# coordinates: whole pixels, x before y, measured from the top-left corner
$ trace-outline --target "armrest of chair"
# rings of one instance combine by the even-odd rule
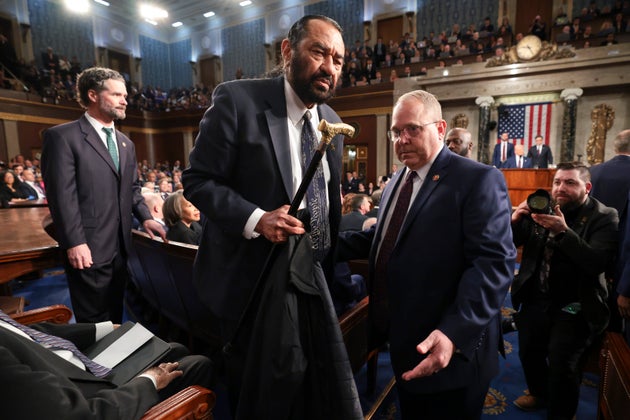
[[[27,325],[40,322],[50,322],[58,324],[67,324],[72,317],[72,312],[66,305],[58,304],[25,311],[18,314],[12,315],[12,318],[18,322]]]
[[[144,414],[141,420],[161,420],[176,419],[203,420],[213,420],[212,411],[216,402],[216,395],[212,391],[200,386],[194,385],[186,388],[153,407]]]

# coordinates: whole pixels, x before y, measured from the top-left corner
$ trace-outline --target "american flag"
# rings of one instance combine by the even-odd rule
[[[498,131],[499,136],[505,132],[509,132],[509,138],[512,139],[514,144],[523,143],[526,154],[529,149],[535,143],[534,139],[539,134],[543,136],[544,144],[549,145],[549,139],[551,123],[552,103],[538,103],[536,104],[514,105],[502,106],[499,112]]]

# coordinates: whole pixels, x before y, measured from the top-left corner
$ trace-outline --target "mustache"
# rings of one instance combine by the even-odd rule
[[[320,71],[321,72],[319,72],[311,77],[311,81],[315,81],[319,79],[323,79],[327,81],[329,85],[333,86],[332,85],[333,81],[332,75],[330,75]]]

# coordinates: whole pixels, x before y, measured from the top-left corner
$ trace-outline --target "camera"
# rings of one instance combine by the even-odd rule
[[[553,208],[552,201],[550,195],[547,190],[539,189],[527,197],[527,204],[531,212],[537,214],[553,214]]]

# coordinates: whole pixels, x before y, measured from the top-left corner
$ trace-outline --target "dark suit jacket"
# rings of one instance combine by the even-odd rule
[[[505,161],[501,167],[502,168],[517,168],[516,157],[517,156],[512,156]],[[532,164],[531,159],[527,158],[528,157],[523,157],[523,163],[522,168],[532,168]]]
[[[95,264],[110,263],[118,249],[119,238],[123,239],[124,251],[128,252],[131,246],[132,212],[141,222],[151,219],[151,215],[142,197],[137,181],[137,163],[134,144],[120,131],[115,132],[118,145],[121,172],[117,171],[106,147],[86,117],[83,116],[78,120],[48,129],[45,133],[42,154],[42,171],[47,191],[47,198],[60,246],[64,250],[83,243],[88,243]]]
[[[590,167],[592,186],[590,196],[595,198],[608,206],[616,208],[620,215],[626,206],[627,194],[630,190],[630,156],[626,155],[617,155],[608,161]]]
[[[551,150],[547,145],[543,144],[541,150],[540,155],[537,150],[537,146],[532,146],[528,152],[527,157],[531,159],[533,168],[548,168],[548,165],[553,163],[553,158]]]
[[[175,241],[195,245],[199,245],[202,229],[201,225],[197,222],[192,222],[189,228],[180,220],[174,225],[169,228],[167,232],[167,239],[170,241]]]
[[[183,173],[184,195],[207,217],[194,269],[195,282],[201,299],[221,318],[235,320],[240,316],[272,245],[264,236],[249,240],[243,237],[243,228],[255,208],[271,211],[291,202],[293,188],[283,76],[274,79],[233,81],[218,85],[213,94],[213,104],[206,112],[200,124],[200,131],[190,157],[190,166]],[[330,223],[333,252],[337,237],[341,206],[340,193],[341,154],[343,137],[339,135],[334,138],[326,153],[331,175],[328,186]],[[342,121],[328,105],[319,105],[319,117],[333,123]],[[332,261],[323,261],[327,274],[332,273]]]
[[[389,337],[392,363],[398,380],[403,372],[416,366],[423,358],[415,349],[433,330],[439,329],[452,340],[459,352],[453,356],[448,367],[434,375],[408,382],[400,380],[399,384],[413,392],[430,393],[472,385],[470,381],[474,376],[490,378],[498,371],[498,350],[501,337],[499,324],[501,307],[512,279],[516,254],[510,227],[511,206],[504,177],[498,170],[452,153],[445,146],[437,157],[407,215],[387,266],[388,294],[391,319]],[[339,259],[365,258],[369,251],[370,277],[374,275],[374,265],[383,228],[381,215],[375,229],[341,236],[339,246]],[[385,188],[381,203],[382,216],[390,211],[392,195],[399,185],[405,171],[400,170]]]
[[[501,140],[495,146],[493,153],[492,160],[492,165],[498,168],[502,168],[501,155]],[[514,156],[514,145],[508,141],[507,143],[507,147],[506,160]]]
[[[368,217],[362,214],[358,211],[353,211],[347,214],[342,215],[340,224],[339,229],[340,232],[349,231],[358,231],[362,230],[363,223]]]
[[[151,407],[159,402],[158,393],[150,380],[136,377],[123,386],[117,387],[104,379],[100,379],[56,355],[49,350],[38,344],[0,327],[0,372],[3,379],[0,383],[0,398],[3,414],[10,418],[49,418],[81,420],[94,417],[94,413],[100,413],[99,418],[112,420],[125,419],[138,419]],[[72,340],[81,351],[95,342],[95,328],[93,324],[72,324],[64,325],[40,324],[32,327],[57,336]]]
[[[620,218],[621,218],[619,227],[620,229],[621,239],[619,247],[619,252],[617,260],[617,266],[615,278],[617,285],[616,292],[625,297],[630,297],[630,209],[627,208],[621,213]],[[628,203],[630,203],[630,191],[627,195]]]

